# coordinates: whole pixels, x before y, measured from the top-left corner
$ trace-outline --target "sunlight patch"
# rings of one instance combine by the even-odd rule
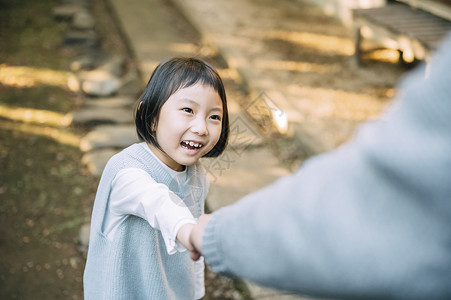
[[[354,52],[354,45],[351,39],[325,35],[305,32],[284,31],[280,30],[269,30],[261,33],[262,37],[272,39],[278,39],[291,42],[300,45],[308,47],[324,52],[332,52],[340,55],[351,56]]]
[[[67,130],[45,126],[36,125],[24,123],[20,124],[5,122],[0,121],[0,128],[3,130],[19,131],[24,133],[36,135],[50,138],[62,144],[73,146],[78,148],[80,143],[80,137]]]
[[[51,125],[58,126],[67,126],[71,124],[72,120],[69,114],[63,114],[51,111],[46,110],[42,110],[30,108],[10,107],[0,104],[0,117],[1,117],[16,121],[21,121],[27,123],[34,123]]]
[[[5,64],[0,64],[0,83],[7,86],[22,87],[32,87],[40,84],[53,86],[66,87],[67,82],[70,72],[52,70],[52,69],[39,68],[24,66],[9,66]]]

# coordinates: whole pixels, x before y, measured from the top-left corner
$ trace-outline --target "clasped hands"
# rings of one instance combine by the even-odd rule
[[[200,216],[198,220],[197,224],[186,224],[182,226],[179,230],[177,234],[177,239],[190,253],[191,258],[195,261],[199,259],[201,255],[202,241],[204,230],[211,216],[210,214],[205,214]]]

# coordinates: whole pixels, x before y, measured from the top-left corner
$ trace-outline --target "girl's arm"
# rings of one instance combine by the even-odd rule
[[[108,211],[104,228],[104,234],[114,234],[114,230],[119,226],[123,219],[128,215],[134,215],[143,218],[153,227],[161,231],[168,253],[173,254],[177,251],[181,252],[186,248],[190,250],[193,248],[185,237],[190,231],[191,226],[196,223],[194,218],[189,210],[181,199],[171,191],[166,185],[155,182],[148,173],[141,169],[137,168],[128,168],[119,171],[112,183],[112,186]],[[180,232],[179,240],[177,235]]]

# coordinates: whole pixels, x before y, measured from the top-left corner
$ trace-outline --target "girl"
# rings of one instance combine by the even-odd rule
[[[143,142],[130,146],[111,158],[105,168],[100,181],[93,209],[89,250],[84,276],[84,287],[85,299],[198,299],[204,296],[203,259],[193,262],[187,250],[194,251],[189,239],[192,228],[201,214],[209,185],[205,171],[200,168],[198,161],[201,157],[218,157],[223,151],[227,142],[229,130],[226,96],[221,78],[209,64],[195,58],[174,58],[159,65],[153,73],[142,96],[135,117],[138,136]]]

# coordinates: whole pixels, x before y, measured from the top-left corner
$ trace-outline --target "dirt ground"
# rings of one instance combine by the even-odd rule
[[[75,109],[79,103],[79,99],[65,87],[70,61],[79,54],[78,50],[62,45],[62,37],[68,25],[55,22],[50,12],[52,7],[61,2],[54,0],[35,1],[31,0],[0,0],[0,215],[0,299],[82,299],[82,276],[85,258],[76,245],[80,227],[88,219],[98,179],[91,176],[80,162],[82,154],[78,147],[79,140],[85,129],[62,126],[65,114]],[[324,35],[337,36],[336,42],[344,41],[342,54],[314,52],[311,48],[293,47],[293,43],[277,37],[266,39],[267,45],[287,61],[308,61],[315,64],[332,66],[329,72],[305,73],[302,78],[286,78],[284,73],[280,73],[280,81],[289,81],[294,85],[316,87],[303,92],[310,97],[320,97],[320,87],[327,87],[328,91],[347,91],[337,96],[337,101],[350,94],[357,95],[365,93],[384,103],[393,95],[393,87],[397,78],[406,71],[405,67],[397,65],[393,53],[379,52],[367,56],[365,69],[350,67],[352,45],[349,31],[343,31],[337,21],[328,17],[308,18],[313,14],[303,11],[304,24]],[[245,295],[233,294],[236,282],[219,278],[210,272],[207,277],[210,283],[206,299],[236,299]],[[288,160],[290,165],[296,162],[297,145],[281,143],[273,147],[283,163]],[[104,40],[104,47],[113,52],[126,53],[119,35],[109,34]],[[246,92],[232,79],[225,79],[229,94],[238,99],[246,98]],[[101,24],[104,33],[116,30],[107,15]],[[99,1],[93,8],[97,17],[108,13]],[[300,16],[286,16],[286,20]]]
[[[0,299],[81,299],[82,270],[85,262],[76,245],[79,228],[84,222],[93,195],[95,179],[87,173],[81,163],[81,154],[78,148],[78,142],[83,130],[61,126],[65,115],[77,106],[77,98],[66,89],[69,61],[78,54],[76,50],[62,47],[62,34],[66,28],[65,24],[55,23],[50,9],[56,1],[0,1],[0,190]]]

